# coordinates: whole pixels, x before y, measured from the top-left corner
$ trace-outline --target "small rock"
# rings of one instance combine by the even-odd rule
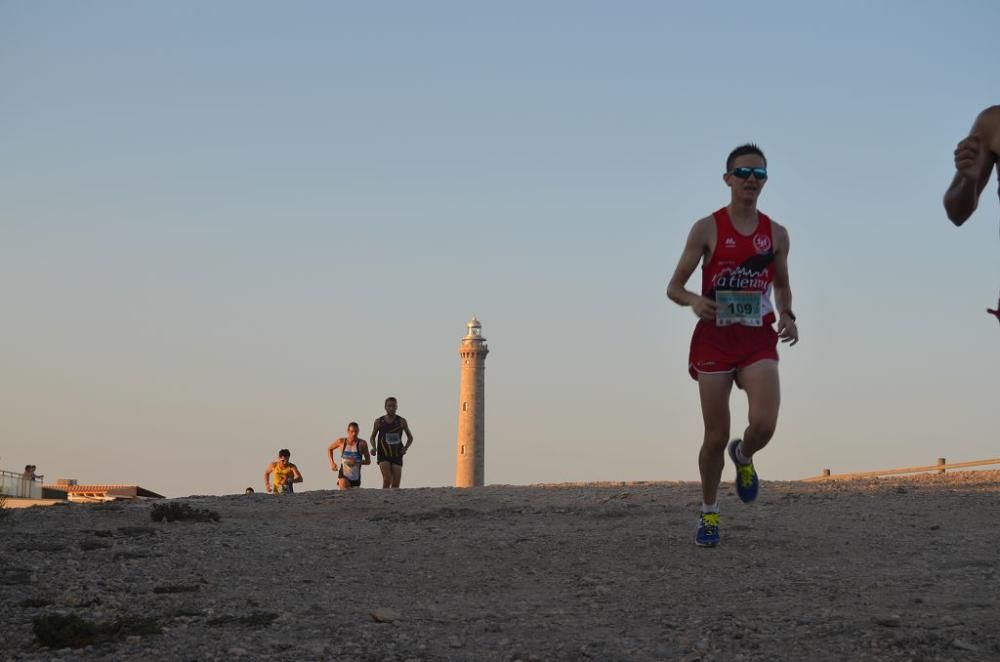
[[[900,486],[896,488],[896,493],[903,494],[907,493],[907,491],[904,487]]]
[[[74,592],[68,592],[63,594],[57,598],[57,603],[62,606],[69,607],[74,607],[78,605],[80,601],[78,597]]]
[[[978,652],[980,648],[972,644],[961,639],[956,638],[951,642],[951,646],[958,649],[967,651],[972,652]]]
[[[369,613],[374,621],[380,623],[391,623],[399,620],[401,616],[399,612],[390,608],[378,608]]]
[[[930,530],[938,530],[942,527],[940,525],[936,524],[930,527],[929,526]]]
[[[878,616],[875,620],[877,624],[887,627],[899,627],[902,623],[900,616],[895,614]]]
[[[234,647],[227,650],[228,654],[235,657],[242,656],[247,656],[248,652],[245,648]]]
[[[461,648],[464,646],[464,642],[457,636],[453,636],[449,638],[449,645],[453,648]]]

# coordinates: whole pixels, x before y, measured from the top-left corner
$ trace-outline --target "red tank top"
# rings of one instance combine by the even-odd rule
[[[716,226],[716,246],[709,260],[702,267],[702,296],[716,301],[716,291],[759,292],[761,297],[761,314],[763,324],[773,324],[775,320],[771,299],[772,283],[774,275],[774,254],[771,218],[758,210],[758,224],[752,236],[741,235],[733,226],[727,208],[723,208],[713,213]]]

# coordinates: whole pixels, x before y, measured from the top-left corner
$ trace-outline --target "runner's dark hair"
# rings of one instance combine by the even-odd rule
[[[732,170],[732,164],[736,157],[752,154],[760,156],[764,160],[765,168],[767,164],[767,160],[762,150],[754,143],[747,143],[737,147],[729,153],[726,163],[726,171],[729,172]]]

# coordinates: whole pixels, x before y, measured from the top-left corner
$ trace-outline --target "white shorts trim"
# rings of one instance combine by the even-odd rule
[[[712,371],[700,370],[692,364],[690,368],[699,374],[726,374],[733,373],[737,372],[738,368],[728,369],[730,370]]]

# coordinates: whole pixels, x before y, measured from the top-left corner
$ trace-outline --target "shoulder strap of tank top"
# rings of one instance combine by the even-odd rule
[[[715,220],[717,232],[717,236],[724,232],[733,232],[733,227],[729,216],[727,207],[723,207],[713,213],[713,217]]]
[[[758,210],[759,226],[758,231],[764,231],[768,236],[772,236],[772,221],[770,217],[766,214]]]

